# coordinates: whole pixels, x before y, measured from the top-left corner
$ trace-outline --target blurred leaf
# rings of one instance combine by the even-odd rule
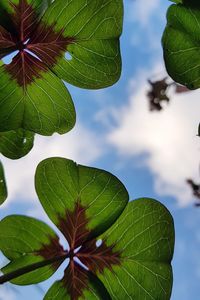
[[[169,98],[167,95],[167,89],[169,88],[169,84],[166,82],[167,78],[164,78],[164,79],[156,81],[152,82],[154,81],[148,80],[148,81],[151,87],[152,88],[148,91],[147,95],[149,102],[150,111],[154,111],[155,110],[159,111],[163,109],[162,104],[164,102],[169,102]]]
[[[175,82],[175,89],[176,87],[175,92],[178,94],[188,92],[190,91],[188,88],[182,85],[176,84]]]
[[[164,78],[156,81],[148,80],[148,82],[150,85],[150,89],[147,93],[148,100],[149,104],[149,107],[150,111],[160,111],[164,108],[163,106],[164,102],[169,103],[171,99],[169,97],[168,92],[170,87],[175,87],[175,93],[179,93],[177,94],[184,93],[190,91],[187,87],[180,85],[174,82],[168,82],[168,78],[166,77]]]
[[[194,205],[199,206],[200,206],[200,184],[198,184],[191,179],[187,179],[186,181],[189,186],[190,186],[194,197],[197,198],[198,202]]]
[[[7,190],[6,181],[5,179],[3,166],[0,160],[0,205],[4,203],[7,197]]]

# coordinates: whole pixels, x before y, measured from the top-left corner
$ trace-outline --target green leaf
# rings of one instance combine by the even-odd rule
[[[173,278],[171,264],[174,247],[174,229],[173,220],[167,209],[160,203],[152,199],[139,199],[129,203],[117,222],[100,238],[106,242],[107,247],[115,245],[113,251],[121,253],[121,264],[113,266],[113,270],[105,269],[103,273],[96,273],[104,284],[113,299],[159,299],[166,300],[170,299]]]
[[[97,89],[112,85],[119,79],[121,72],[121,59],[119,45],[119,37],[122,31],[123,11],[123,4],[121,0],[94,0],[90,1],[80,0],[77,2],[71,1],[55,0],[42,18],[42,23],[52,26],[56,23],[54,30],[59,33],[62,30],[64,36],[73,38],[73,42],[68,46],[67,50],[71,56],[71,60],[64,57],[59,58],[53,70],[62,79],[74,85],[85,88]],[[51,62],[45,54],[33,45],[30,49],[50,66]]]
[[[7,197],[7,190],[6,181],[5,179],[3,166],[0,160],[0,205],[4,203]]]
[[[187,86],[190,89],[195,89],[200,87],[200,58],[199,60],[200,53],[199,49],[200,35],[200,29],[199,25],[200,21],[200,4],[195,1],[189,1],[183,5],[173,5],[169,8],[167,16],[167,25],[162,39],[164,52],[164,57],[167,70],[169,74],[175,81]]]
[[[62,280],[55,282],[48,291],[43,300],[61,300],[82,299],[97,300],[95,299],[104,300],[110,300],[112,299],[108,293],[108,292],[100,280],[96,276],[80,267],[77,263],[74,263],[75,267],[75,271],[71,279],[70,268],[69,266],[65,271],[65,274]],[[72,281],[77,288],[76,292],[74,294],[72,283],[69,282]],[[69,286],[71,283],[71,290],[66,288],[66,283],[67,279]],[[85,286],[85,282],[87,282],[87,286]]]
[[[75,112],[71,97],[64,85],[51,71],[41,73],[41,78],[35,79],[34,83],[30,85],[25,89],[17,84],[16,81],[11,78],[7,71],[7,66],[0,66],[0,76],[2,85],[0,89],[0,117],[1,115],[0,125],[1,131],[8,131],[14,129],[21,128],[41,134],[46,135],[50,135],[56,132],[62,134],[73,128],[75,121]],[[28,57],[32,60],[35,58]]]
[[[171,0],[169,1],[179,4],[177,3],[181,3],[182,5],[183,1],[181,0]]]
[[[119,79],[121,72],[121,60],[119,40],[122,31],[123,11],[123,0],[92,0],[86,1],[66,0],[45,1],[19,0],[3,1],[0,5],[0,12],[7,17],[0,25],[0,59],[15,50],[18,52],[10,64],[0,66],[0,132],[21,129],[49,136],[55,132],[62,134],[72,129],[75,123],[75,111],[71,97],[63,83],[62,80],[83,88],[98,89],[112,85]]]
[[[58,256],[63,254],[63,249],[56,234],[54,232],[49,226],[42,222],[32,218],[24,216],[13,216],[15,215],[4,218],[0,223],[0,248],[3,253],[11,262],[1,270],[5,275],[32,264],[41,262],[45,260],[48,260],[57,255]],[[62,259],[61,262],[53,263],[28,273],[10,281],[13,283],[19,285],[26,285],[40,282],[49,278],[55,272],[62,262]]]
[[[1,153],[5,156],[11,159],[18,159],[24,156],[30,152],[33,146],[34,140],[34,133],[26,131],[22,129],[20,129],[16,131],[2,132],[0,134],[0,153]]]
[[[77,165],[73,161],[62,158],[50,158],[40,163],[37,169],[35,179],[36,190],[43,206],[49,217],[61,231],[69,244],[69,251],[65,250],[60,246],[57,235],[46,225],[34,219],[21,216],[10,216],[0,222],[0,249],[11,262],[1,270],[5,274],[0,277],[0,284],[10,281],[16,284],[28,284],[41,281],[50,277],[65,259],[69,257],[69,263],[61,280],[55,282],[47,293],[44,299],[48,300],[52,299],[56,300],[69,299],[78,300],[91,299],[107,300],[116,299],[155,299],[170,300],[172,285],[172,269],[171,264],[174,248],[174,226],[172,217],[167,209],[160,203],[152,199],[140,199],[128,203],[128,194],[121,182],[113,175],[103,170]],[[100,238],[101,244],[97,243]]]
[[[47,7],[51,4],[51,1],[49,0],[26,0],[26,1],[29,5],[33,6],[36,11],[38,15],[42,14]],[[15,10],[14,8],[19,5],[20,5],[20,0],[8,0],[10,1],[5,0],[1,0],[0,7],[4,8],[9,14],[11,14],[15,12]]]
[[[70,244],[75,248],[81,245],[85,241],[99,235],[112,225],[122,212],[127,204],[129,197],[127,191],[121,182],[113,175],[103,170],[78,165],[73,161],[62,158],[50,158],[41,162],[36,170],[35,183],[36,191],[43,207],[49,217],[65,236]],[[83,227],[79,232],[78,230],[72,234],[68,232],[69,228],[74,221],[74,232],[80,223]]]

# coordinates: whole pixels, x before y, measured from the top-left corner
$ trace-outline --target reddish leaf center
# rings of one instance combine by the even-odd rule
[[[80,265],[73,261],[70,261],[70,263],[68,267],[65,271],[63,282],[64,287],[66,287],[68,292],[70,295],[72,300],[78,300],[81,295],[83,294],[83,290],[86,289],[87,289],[88,283],[88,272],[81,267]]]
[[[11,64],[4,66],[13,79],[17,81],[19,85],[25,87],[33,82],[36,78],[40,78],[42,72],[47,71],[56,64],[58,59],[67,51],[67,46],[75,40],[70,37],[65,37],[62,30],[55,32],[53,24],[51,26],[40,21],[37,13],[35,9],[32,5],[28,4],[27,0],[20,0],[18,4],[9,4],[13,6],[14,13],[10,16],[14,30],[7,31],[6,29],[0,26],[0,58],[14,51],[18,50],[19,52],[14,58]]]
[[[110,247],[107,246],[105,242],[104,242],[98,247],[96,246],[96,242],[97,241],[93,240],[83,245],[83,246],[77,254],[77,256],[80,260],[88,269],[94,273],[99,272],[103,273],[105,267],[106,269],[112,270],[113,265],[119,265],[120,263],[120,252],[115,251],[114,248],[114,244]]]
[[[88,285],[88,275],[91,271],[94,275],[98,272],[103,273],[105,268],[106,268],[112,271],[113,265],[120,265],[120,253],[114,250],[114,245],[108,247],[105,241],[98,247],[96,244],[96,239],[90,239],[91,235],[91,231],[88,229],[89,219],[86,213],[87,209],[88,208],[81,205],[79,200],[75,205],[73,211],[67,211],[64,218],[60,218],[60,221],[58,227],[62,232],[68,241],[70,249],[69,254],[70,263],[67,269],[63,280],[64,284],[67,289],[69,294],[71,295],[71,299],[76,300],[82,295],[83,291]],[[75,261],[76,257],[85,267],[85,269],[79,264]]]
[[[61,231],[67,240],[69,244],[70,250],[74,253],[75,250],[85,242],[90,234],[90,230],[86,228],[89,222],[88,216],[87,218],[86,213],[86,207],[83,207],[79,201],[75,204],[74,210],[72,211],[66,211],[65,217],[60,218],[60,221],[58,227]]]
[[[48,260],[55,257],[64,256],[66,253],[61,245],[60,246],[59,240],[56,236],[55,238],[50,238],[50,242],[47,246],[46,243],[40,250],[36,252],[36,255],[42,256],[45,260]],[[52,265],[55,269],[55,270],[61,265],[62,261],[58,261],[52,264]]]
[[[44,245],[36,254],[41,256],[46,260],[56,258],[56,262],[51,265],[55,268],[55,271],[68,256],[69,260],[69,264],[64,274],[62,282],[67,291],[70,295],[72,300],[77,300],[83,295],[83,291],[88,288],[90,275],[93,274],[93,276],[99,272],[103,273],[105,268],[113,271],[113,265],[120,265],[121,259],[121,253],[115,250],[115,245],[107,246],[105,240],[98,246],[95,238],[91,238],[91,230],[88,230],[90,219],[87,215],[87,211],[88,207],[84,207],[78,199],[72,211],[66,211],[65,217],[60,217],[58,227],[64,235],[69,244],[69,251],[63,249],[59,242],[58,238],[50,238],[50,242],[48,245]]]

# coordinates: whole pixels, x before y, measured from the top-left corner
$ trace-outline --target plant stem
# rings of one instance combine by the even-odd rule
[[[69,253],[66,253],[59,256],[54,257],[47,260],[42,260],[44,261],[39,262],[26,266],[14,271],[4,275],[0,276],[0,284],[3,284],[27,273],[31,272],[35,270],[60,261],[64,260],[69,257]]]

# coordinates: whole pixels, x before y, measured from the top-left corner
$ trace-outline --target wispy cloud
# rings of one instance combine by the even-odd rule
[[[150,113],[148,110],[148,105],[146,97],[146,93],[148,88],[146,80],[153,71],[147,70],[142,72],[130,82],[130,93],[128,103],[120,109],[111,108],[110,113],[115,117],[116,126],[112,126],[107,137],[108,142],[116,148],[121,157],[137,157],[142,154],[145,154],[142,159],[141,163],[150,169],[154,176],[154,183],[155,191],[160,195],[166,195],[176,197],[180,205],[187,205],[191,200],[191,192],[184,180],[189,177],[197,178],[199,175],[200,139],[196,136],[199,119],[200,104],[199,99],[199,91],[194,91],[189,93],[178,95],[174,95],[170,104],[164,111],[157,113]],[[158,72],[159,67],[156,67],[154,73]]]
[[[139,0],[141,1],[130,1],[129,5],[131,9],[129,11],[128,19],[131,21],[139,23],[142,26],[140,27],[145,27],[145,28],[149,26],[149,22],[151,18],[155,13],[161,6],[161,1],[159,0],[153,0],[149,1],[143,0]]]
[[[132,29],[131,44],[135,47],[139,47],[141,52],[145,53],[150,52],[152,53],[156,51],[161,51],[161,35],[164,28],[166,16],[166,11],[169,4],[161,0],[153,0],[149,1],[143,0],[138,1],[131,1],[127,3],[127,19],[132,25],[133,31]]]
[[[101,156],[103,152],[100,139],[90,130],[79,124],[77,124],[74,130],[63,136],[55,135],[52,137],[46,137],[36,136],[35,144],[33,150],[25,157],[19,160],[15,161],[10,160],[3,157],[0,159],[4,162],[6,177],[8,185],[9,197],[2,209],[11,203],[15,198],[15,201],[28,201],[36,197],[34,186],[34,176],[36,168],[40,161],[48,157],[57,156],[65,157],[76,161],[83,164],[89,164],[93,162]]]
[[[15,293],[10,289],[6,286],[2,286],[0,290],[0,300],[17,300]]]

